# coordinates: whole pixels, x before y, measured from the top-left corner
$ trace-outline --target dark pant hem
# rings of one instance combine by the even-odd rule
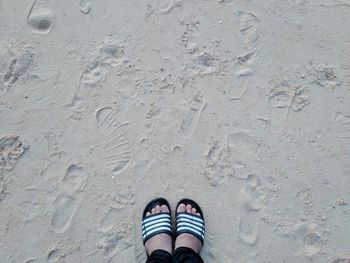
[[[194,251],[193,249],[186,247],[180,247],[176,249],[173,256],[173,262],[176,263],[204,263],[202,259],[199,254]]]
[[[172,263],[172,255],[168,252],[164,250],[159,249],[152,251],[151,255],[149,255],[147,260],[146,263]]]
[[[204,263],[202,259],[199,254],[194,251],[193,249],[186,247],[180,247],[175,250],[173,255],[172,255],[168,252],[160,249],[153,251],[146,261],[146,263]]]

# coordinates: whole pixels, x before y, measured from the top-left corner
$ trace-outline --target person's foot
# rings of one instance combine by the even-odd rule
[[[150,255],[155,250],[159,249],[164,250],[172,254],[172,239],[169,235],[165,233],[161,233],[154,236],[148,240],[146,241],[145,246],[147,254]],[[166,205],[162,205],[162,206],[157,205],[156,207],[152,208],[151,212],[147,212],[146,214],[146,218],[152,214],[161,213],[159,212],[168,213],[170,212],[167,206]]]
[[[177,236],[175,243],[175,250],[180,247],[187,247],[193,249],[198,254],[202,246],[202,242],[196,237],[194,235],[186,233],[184,233]],[[193,208],[189,203],[187,206],[184,204],[180,204],[178,207],[177,212],[184,212],[201,216],[199,212],[198,214],[195,208]]]

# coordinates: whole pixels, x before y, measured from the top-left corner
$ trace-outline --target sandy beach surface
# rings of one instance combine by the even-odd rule
[[[350,263],[350,0],[344,0],[200,0],[66,0],[0,0],[0,263],[11,263],[144,262],[146,257],[141,239],[140,228],[142,210],[149,200],[158,196],[166,197],[174,208],[180,198],[191,197],[202,206],[207,224],[207,234],[202,254],[205,262],[272,263]]]

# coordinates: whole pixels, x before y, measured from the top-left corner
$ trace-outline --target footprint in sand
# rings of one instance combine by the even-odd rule
[[[53,203],[53,209],[52,224],[53,228],[56,233],[62,233],[66,232],[69,227],[74,216],[78,208],[80,203],[83,199],[83,191],[86,185],[87,177],[82,168],[72,163],[68,168],[64,177],[59,187],[60,188],[60,192],[57,197]]]
[[[79,8],[82,13],[85,14],[89,14],[91,10],[90,3],[89,1],[85,0],[80,0],[79,4]]]
[[[239,11],[237,13],[238,19],[238,28],[242,35],[245,46],[245,48],[249,51],[255,51],[258,44],[259,38],[259,33],[258,29],[259,23],[260,21],[256,15],[251,12]]]
[[[40,261],[38,259],[34,258],[28,258],[30,259],[26,259],[25,258],[24,263],[39,263]]]
[[[4,169],[9,171],[13,169],[17,161],[23,154],[28,148],[28,146],[24,145],[21,141],[19,137],[19,136],[12,135],[10,136],[4,136],[0,138],[0,170]]]
[[[269,114],[269,120],[268,122],[273,131],[277,132],[283,129],[289,112],[290,102],[290,97],[287,91],[280,89],[273,89],[268,96]]]
[[[228,146],[221,148],[215,142],[208,151],[206,155],[206,167],[204,171],[204,174],[207,178],[210,185],[214,186],[225,183],[229,179],[234,177],[238,179],[245,179],[250,173],[246,165],[241,161],[234,158],[235,155],[231,148]]]
[[[71,262],[72,259],[70,257],[78,256],[80,248],[80,245],[79,245],[73,241],[72,243],[70,239],[70,242],[58,243],[54,242],[50,244],[47,244],[46,256],[46,260],[43,262],[50,263],[67,262]],[[39,261],[42,262],[44,261]]]
[[[29,12],[27,16],[27,23],[35,33],[44,34],[46,34],[50,32],[53,26],[54,18],[54,16],[50,9],[53,0],[34,0],[30,8]]]
[[[333,67],[329,65],[321,64],[314,64],[310,62],[311,63],[307,66],[300,70],[303,75],[304,79],[308,81],[310,85],[311,84],[318,85],[316,86],[327,88],[333,91],[336,87],[340,86],[341,82],[337,76],[337,75]],[[306,74],[306,79],[305,77]]]
[[[86,66],[88,67],[86,67],[82,75],[80,84],[92,87],[94,87],[98,84],[104,82],[106,78],[106,76],[109,70],[108,66],[101,61],[97,60]]]
[[[274,76],[271,82],[272,88],[267,96],[268,103],[269,119],[267,122],[270,126],[273,132],[279,132],[284,129],[285,124],[289,116],[293,111],[298,112],[304,109],[311,102],[311,90],[319,87],[323,87],[333,91],[341,82],[338,78],[334,70],[331,66],[314,64],[310,63],[309,65],[301,67],[293,67],[286,69],[281,68],[278,75]]]
[[[120,255],[120,251],[124,250],[130,247],[134,244],[133,241],[135,237],[134,234],[134,229],[131,222],[131,219],[126,219],[119,221],[119,223],[112,226],[109,230],[105,231],[99,231],[100,238],[96,245],[100,249],[102,250],[105,257],[108,258],[108,262],[111,262],[114,257]]]
[[[186,106],[188,109],[184,116],[181,123],[181,132],[184,136],[186,138],[190,138],[195,132],[201,116],[206,106],[206,104],[201,97],[197,96],[196,95]]]
[[[121,78],[119,82],[118,80],[117,87],[118,85],[117,91],[120,96],[126,99],[134,98],[136,97],[138,93],[137,86],[135,86],[133,82],[129,77]]]
[[[4,95],[10,87],[14,85],[19,79],[27,73],[33,63],[33,54],[26,49],[22,48],[13,49],[6,46],[4,47],[0,45],[0,96]]]
[[[244,156],[245,157],[253,157],[254,154],[256,154],[259,147],[259,143],[258,142],[250,130],[242,129],[237,129],[237,130],[231,133],[228,137],[227,141],[227,145],[234,150],[243,152]]]
[[[309,104],[309,98],[305,95],[305,91],[304,87],[300,86],[293,86],[287,83],[281,83],[273,88],[268,95],[269,116],[269,120],[268,122],[273,132],[279,132],[284,129],[285,123],[291,111],[297,112],[303,109],[307,105]]]
[[[98,110],[96,114],[97,124],[99,132],[103,135],[104,139],[103,148],[103,154],[106,165],[107,165],[115,176],[119,174],[126,169],[132,158],[132,153],[131,148],[128,141],[127,134],[121,128],[128,123],[120,123],[116,118],[116,111],[109,107],[105,107]]]
[[[182,5],[183,0],[158,0],[158,6],[160,13],[167,13],[171,12],[171,10],[175,9],[177,7],[181,7]]]
[[[336,135],[343,144],[345,145],[345,149],[348,154],[350,154],[350,117],[340,112],[337,112],[335,116],[336,128]]]
[[[135,201],[135,195],[134,191],[130,188],[125,189],[123,188],[114,189],[116,193],[112,197],[108,195],[108,197],[104,202],[109,206],[100,206],[96,211],[96,217],[100,217],[98,229],[105,232],[111,229],[115,223],[119,222],[122,215],[121,211],[126,210],[132,209]]]
[[[330,262],[332,263],[350,263],[350,256],[337,256],[338,257]]]
[[[191,77],[204,76],[214,74],[219,72],[220,70],[220,62],[219,58],[215,56],[208,51],[204,50],[202,51],[191,52],[192,55],[191,62],[185,66],[186,69]]]
[[[108,258],[108,262],[120,253],[120,251],[128,248],[134,244],[135,236],[134,237],[135,230],[130,216],[135,200],[135,192],[130,188],[121,187],[116,189],[116,194],[113,196],[108,196],[101,206],[96,209],[96,217],[99,218],[98,230],[99,236],[97,246],[103,253],[106,258]]]
[[[86,68],[83,72],[81,78],[81,84],[89,86],[95,86],[96,84],[104,82],[105,78],[111,67],[115,67],[119,66],[123,63],[124,59],[124,52],[123,48],[117,42],[112,39],[105,39],[93,54],[93,58],[88,64]]]
[[[302,245],[296,253],[296,254],[300,256],[304,256],[310,259],[311,259],[317,254],[321,252],[322,248],[322,246],[326,244],[328,240],[329,236],[329,231],[320,225],[315,223],[311,223],[309,224],[306,223],[302,224],[298,227],[297,232],[299,238],[298,243],[302,244]]]
[[[173,2],[173,0],[158,0],[158,6],[160,11],[163,12],[167,12],[171,9]]]
[[[260,180],[258,176],[254,174],[250,174],[247,178],[245,187],[241,191],[240,195],[241,205],[241,211],[239,221],[239,231],[238,235],[240,239],[246,244],[253,245],[257,241],[258,233],[259,222],[261,211],[265,206],[264,201],[266,196],[262,188]]]
[[[205,155],[206,159],[206,167],[203,173],[207,178],[209,183],[214,186],[225,183],[230,178],[245,179],[252,173],[249,168],[250,164],[247,164],[247,160],[254,160],[254,163],[258,156],[258,151],[259,145],[249,130],[239,129],[228,136],[227,142],[224,146],[220,146],[218,142],[214,142]]]
[[[11,135],[7,136],[0,137],[0,202],[4,200],[9,192],[6,191],[7,187],[7,179],[4,174],[4,171],[11,171],[15,166],[19,159],[29,147],[22,142],[19,137],[20,136]]]
[[[256,59],[260,60],[262,56],[259,56],[262,47],[259,41],[259,25],[260,21],[256,15],[251,12],[239,11],[235,14],[238,18],[238,28],[242,35],[243,40],[245,49],[245,53],[238,57],[238,69],[236,75],[240,77],[243,76],[250,75],[253,71],[252,67]]]

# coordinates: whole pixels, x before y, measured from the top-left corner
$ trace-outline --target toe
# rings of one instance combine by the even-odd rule
[[[197,216],[201,216],[200,213],[196,213]]]
[[[146,217],[151,215],[150,211],[149,213],[148,211],[146,214]]]
[[[192,213],[192,207],[189,203],[186,207],[186,212],[188,213]]]
[[[169,210],[167,206],[166,205],[162,205],[160,208],[160,212],[165,213],[169,213]]]
[[[156,205],[155,209],[155,213],[160,213],[160,206],[158,205]]]
[[[180,204],[178,207],[177,212],[185,212],[186,211],[186,207],[185,204]]]
[[[192,214],[196,214],[197,213],[196,208],[192,208],[192,212],[191,210]]]
[[[154,214],[155,212],[155,208],[152,208],[151,210],[151,214]]]

